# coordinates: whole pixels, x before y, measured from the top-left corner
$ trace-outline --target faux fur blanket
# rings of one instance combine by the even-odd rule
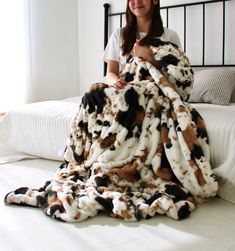
[[[173,44],[156,39],[150,43],[157,63],[155,67],[139,58],[134,57],[128,62],[122,74],[125,79],[130,82],[124,89],[118,90],[103,83],[98,83],[91,85],[90,90],[84,95],[77,114],[73,117],[65,153],[65,161],[60,167],[53,180],[46,182],[44,186],[38,189],[23,187],[7,194],[4,201],[8,204],[19,204],[40,207],[45,214],[59,220],[71,222],[82,221],[89,217],[94,217],[100,211],[106,211],[110,216],[121,218],[128,221],[135,221],[141,218],[148,218],[158,214],[165,214],[175,219],[182,219],[188,216],[195,207],[195,203],[203,201],[216,195],[218,189],[218,185],[209,163],[209,148],[207,135],[204,123],[202,118],[195,109],[185,102],[189,98],[193,77],[193,72],[190,68],[189,62],[185,54]]]

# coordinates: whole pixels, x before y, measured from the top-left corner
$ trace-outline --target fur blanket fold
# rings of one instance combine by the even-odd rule
[[[132,221],[152,217],[157,214],[165,214],[175,219],[182,219],[188,216],[195,207],[195,204],[215,196],[218,189],[218,184],[210,166],[208,137],[203,120],[199,113],[186,102],[190,94],[193,78],[193,73],[186,55],[173,44],[156,39],[150,44],[157,62],[156,67],[140,58],[134,57],[127,63],[122,75],[129,83],[124,89],[118,90],[103,83],[98,83],[91,85],[90,90],[84,95],[78,111],[72,119],[65,152],[65,161],[60,167],[53,180],[46,182],[42,188],[34,189],[23,187],[7,194],[4,201],[8,204],[20,204],[40,207],[45,214],[60,220],[71,222],[82,221],[89,217],[94,217],[100,211],[106,211],[110,216]]]

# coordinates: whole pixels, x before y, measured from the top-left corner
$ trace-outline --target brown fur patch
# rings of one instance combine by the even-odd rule
[[[161,143],[159,143],[157,149],[156,153],[157,155],[161,155],[163,153],[164,147],[163,149],[163,144]]]
[[[192,196],[188,196],[187,199],[187,201],[192,202],[190,203],[196,204],[196,202]]]
[[[58,198],[56,194],[52,194],[54,195],[49,196],[47,200],[47,207],[43,210],[46,212],[48,208],[50,208],[57,205],[58,206],[62,208],[64,210],[63,204],[62,203]]]
[[[62,205],[61,201],[59,200],[56,194],[52,194],[54,195],[49,196],[47,201],[50,206],[54,204],[61,204]]]
[[[146,77],[146,80],[152,81],[153,79],[153,77],[149,75],[149,76]]]
[[[201,171],[196,165],[195,161],[194,160],[190,160],[189,163],[189,165],[193,168],[195,176],[197,179],[199,185],[202,186],[206,183],[206,182]]]
[[[161,77],[160,80],[160,85],[164,87],[172,87],[172,86],[165,77]]]
[[[92,84],[89,89],[89,92],[95,91],[99,89],[101,89],[107,86],[106,84],[102,83],[94,83],[96,84]]]
[[[145,183],[143,184],[145,188],[148,188],[155,189],[159,188],[159,185],[158,185],[151,183]]]
[[[80,219],[81,215],[80,212],[77,212],[76,216],[73,218],[76,220]]]
[[[169,142],[168,133],[168,129],[169,128],[161,127],[161,138],[163,142],[163,144],[167,144]]]
[[[182,131],[183,136],[190,150],[191,151],[192,151],[194,146],[196,143],[196,136],[195,132],[192,127],[193,126],[188,125],[185,130]]]
[[[128,212],[128,210],[121,210],[121,217],[125,218],[126,219],[131,219],[132,217]]]
[[[109,170],[109,173],[117,174],[120,177],[124,179],[125,179],[130,182],[134,182],[136,179],[135,180],[135,175],[137,171],[137,164],[135,163],[129,163],[131,164],[127,164],[121,168],[113,168]]]
[[[203,119],[199,117],[196,122],[196,123],[199,129],[200,128],[205,128],[205,124]]]
[[[102,194],[103,192],[108,191],[108,188],[104,186],[99,186],[101,187],[97,187],[97,191]]]
[[[140,156],[140,160],[142,163],[146,160],[148,153],[147,149],[145,148],[146,149],[142,150],[143,154],[144,155]]]
[[[184,106],[180,105],[178,109],[178,112],[186,112],[186,108]]]
[[[177,119],[177,116],[175,112],[173,111],[172,110],[171,114],[174,121],[178,120]]]
[[[85,151],[84,150],[83,155],[84,160],[86,160],[89,154],[89,151]]]
[[[116,134],[111,134],[113,135],[108,136],[101,141],[100,143],[100,147],[103,149],[110,147],[115,142],[116,138]]]
[[[142,125],[143,119],[144,121],[145,114],[144,110],[140,110],[142,111],[137,111],[136,117],[136,121],[135,121],[137,125]]]
[[[158,203],[154,203],[153,207],[151,204],[151,209],[153,212],[157,212],[157,211],[160,207]]]
[[[157,176],[165,180],[169,180],[168,181],[172,180],[173,176],[173,171],[172,173],[171,169],[167,168],[159,168],[155,173]]]
[[[206,182],[200,169],[199,168],[195,171],[195,175],[198,181],[198,183],[200,186],[204,186],[202,185],[206,184]]]
[[[74,199],[69,196],[68,197],[67,195],[66,200],[70,206],[71,206],[74,200]]]

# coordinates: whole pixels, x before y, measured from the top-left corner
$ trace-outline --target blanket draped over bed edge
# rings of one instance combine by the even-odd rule
[[[173,44],[156,39],[150,43],[156,62],[156,67],[140,58],[132,57],[126,65],[122,75],[129,83],[124,89],[118,90],[103,83],[98,83],[91,85],[90,90],[84,95],[78,111],[72,119],[65,152],[65,161],[60,167],[53,180],[47,181],[43,187],[36,189],[22,187],[6,195],[5,200],[6,204],[16,204],[40,207],[44,213],[59,220],[71,222],[82,221],[89,217],[94,217],[100,211],[105,211],[111,216],[133,221],[143,218],[149,218],[157,214],[165,214],[175,219],[182,219],[188,216],[195,207],[196,202],[201,202],[216,195],[218,189],[218,185],[210,166],[208,137],[203,120],[199,113],[186,102],[190,94],[193,78],[193,73],[186,55]]]

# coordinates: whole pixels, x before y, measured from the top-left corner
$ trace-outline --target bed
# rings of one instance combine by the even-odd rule
[[[210,69],[196,71],[195,78],[197,82],[197,88],[193,89],[192,104],[204,118],[206,125],[210,142],[211,160],[211,165],[218,176],[220,181],[220,189],[217,197],[205,203],[199,205],[189,218],[181,221],[175,221],[167,217],[160,215],[149,220],[143,220],[136,222],[126,222],[122,220],[110,218],[101,213],[96,217],[80,223],[63,223],[44,216],[40,210],[30,207],[6,206],[3,201],[5,194],[14,189],[21,186],[39,187],[47,180],[51,179],[63,160],[64,148],[70,122],[80,103],[82,97],[73,97],[68,99],[45,101],[26,105],[11,111],[3,115],[0,120],[0,166],[1,170],[0,181],[0,235],[0,250],[7,250],[140,250],[235,250],[235,243],[234,239],[235,231],[235,217],[234,213],[235,205],[235,100],[235,73],[233,64],[226,64],[224,58],[219,65],[208,65]],[[105,26],[107,29],[108,15],[107,3],[105,9]],[[228,1],[211,1],[223,3]],[[204,60],[202,66],[206,66]],[[115,13],[110,14],[111,18]],[[107,36],[104,42],[107,43]],[[116,13],[120,16],[124,14]]]

